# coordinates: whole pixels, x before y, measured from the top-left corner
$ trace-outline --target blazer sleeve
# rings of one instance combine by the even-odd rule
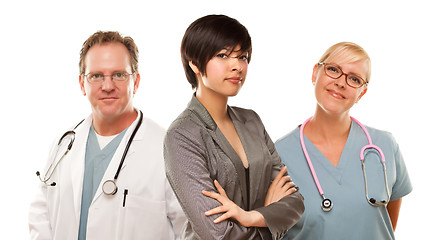
[[[280,200],[265,207],[255,209],[262,214],[272,235],[273,239],[278,239],[282,238],[289,228],[296,224],[303,214],[305,209],[304,202],[304,198],[298,190],[294,193],[285,197]],[[255,113],[258,120],[259,129],[264,135],[266,145],[271,155],[273,163],[273,170],[270,182],[271,183],[279,172],[284,166],[272,140],[265,129],[260,117]]]
[[[227,220],[215,224],[213,221],[222,214],[217,214],[210,216],[205,216],[204,212],[221,205],[217,200],[207,197],[202,194],[202,190],[217,192],[210,175],[209,167],[206,159],[208,159],[205,142],[199,133],[191,134],[186,127],[169,130],[164,141],[164,155],[167,177],[189,221],[194,233],[198,239],[251,239],[258,234],[258,228],[253,227],[247,228],[235,221]],[[186,231],[191,231],[191,229],[186,229]]]
[[[186,220],[186,218],[183,212],[181,207],[178,202],[176,196],[175,196],[167,179],[165,179],[165,187],[167,211],[167,216],[169,220],[176,239],[177,240],[179,240],[182,229]]]

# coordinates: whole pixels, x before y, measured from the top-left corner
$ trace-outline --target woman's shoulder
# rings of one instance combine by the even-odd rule
[[[300,144],[299,132],[299,128],[297,125],[297,127],[283,136],[276,140],[275,145],[276,149],[280,152],[283,152],[290,151],[294,150],[295,146],[299,146]]]
[[[386,130],[381,129],[373,127],[366,125],[364,125],[367,130],[368,130],[369,134],[386,138],[388,138],[392,137],[392,133]]]
[[[172,122],[167,130],[167,134],[171,134],[174,132],[181,132],[185,131],[193,134],[194,133],[199,134],[197,133],[201,131],[201,129],[205,128],[204,124],[199,120],[198,116],[196,116],[190,109],[186,109],[180,114],[179,114],[177,118]]]
[[[283,144],[287,143],[291,141],[292,142],[296,140],[299,140],[299,126],[297,126],[297,127],[284,135],[282,137],[278,138],[275,144]]]
[[[369,125],[364,125],[364,126],[367,130],[368,131],[373,142],[375,144],[380,143],[378,144],[383,144],[387,145],[389,144],[392,146],[397,146],[397,144],[396,140],[391,132],[373,127],[367,126]],[[360,126],[358,129],[361,131]]]
[[[246,120],[257,119],[261,120],[259,116],[254,110],[250,109],[243,108],[234,106],[231,106],[230,108],[232,111],[238,118]]]
[[[236,121],[244,123],[247,126],[256,126],[256,128],[262,136],[265,132],[265,127],[260,117],[254,110],[237,107],[230,107],[229,113],[230,117],[231,115],[232,121]]]

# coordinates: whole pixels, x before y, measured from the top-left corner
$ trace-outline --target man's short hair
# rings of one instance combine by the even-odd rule
[[[90,48],[96,45],[99,45],[107,43],[121,43],[126,47],[129,52],[130,56],[130,61],[133,74],[138,72],[138,54],[139,54],[137,46],[132,38],[128,36],[124,37],[118,32],[114,31],[98,31],[90,36],[83,44],[82,48],[80,52],[80,56],[79,67],[80,75],[84,75],[86,67],[85,64],[85,58]]]

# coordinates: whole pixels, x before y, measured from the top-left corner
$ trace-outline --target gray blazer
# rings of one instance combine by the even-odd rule
[[[188,219],[182,234],[182,239],[201,239],[205,240],[216,239],[280,239],[300,218],[304,211],[303,197],[298,191],[264,208],[265,197],[270,184],[283,166],[280,158],[258,115],[254,111],[233,107],[228,107],[228,112],[240,137],[249,162],[248,174],[240,159],[203,105],[193,96],[186,110],[171,124],[164,141],[164,152],[166,175]],[[221,205],[218,201],[203,195],[201,190],[217,191],[213,182],[216,178],[233,202],[245,210],[256,210],[263,215],[267,224],[267,228],[252,227],[248,228],[243,226],[234,220],[227,220],[216,224],[212,221],[222,214],[205,217],[204,212]],[[245,180],[248,175],[250,180]]]

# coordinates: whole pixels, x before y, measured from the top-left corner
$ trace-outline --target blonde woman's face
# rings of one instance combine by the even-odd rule
[[[332,63],[338,65],[344,73],[342,76],[336,79],[328,76],[325,72],[323,65],[315,65],[313,72],[312,81],[315,87],[315,95],[317,100],[318,106],[327,112],[334,114],[341,114],[346,113],[351,109],[353,105],[359,101],[361,97],[365,94],[367,90],[366,85],[358,88],[353,88],[346,83],[346,75],[354,74],[365,79],[369,68],[368,60],[362,60],[350,63],[346,63],[345,59],[336,57],[329,59],[328,63]]]

